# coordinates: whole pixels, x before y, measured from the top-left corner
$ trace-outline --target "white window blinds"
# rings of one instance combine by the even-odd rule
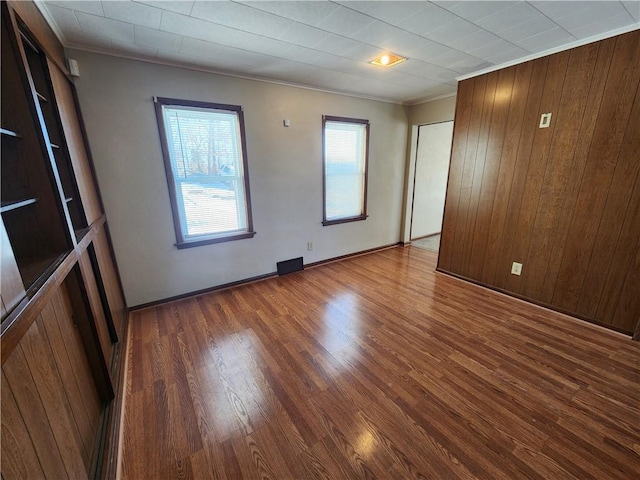
[[[222,236],[247,231],[247,211],[243,165],[241,135],[238,112],[232,111],[186,106],[163,105],[162,109],[168,149],[183,240],[187,241],[204,236]]]
[[[326,120],[324,124],[324,150],[325,222],[365,216],[366,196],[366,181],[367,137],[368,123],[352,123],[345,121]]]

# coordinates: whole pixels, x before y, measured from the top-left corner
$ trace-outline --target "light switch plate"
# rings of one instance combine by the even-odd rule
[[[547,128],[550,126],[552,114],[550,111],[549,113],[545,113],[541,115],[540,124],[539,123],[539,128]]]
[[[520,276],[521,274],[522,268],[522,264],[517,262],[513,262],[512,265],[511,274],[517,275]]]

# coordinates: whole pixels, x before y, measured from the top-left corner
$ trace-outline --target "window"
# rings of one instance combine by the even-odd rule
[[[323,226],[366,219],[368,148],[369,120],[364,120],[327,116],[323,116],[323,177],[324,211]]]
[[[188,247],[252,237],[255,233],[252,226],[243,113],[241,107],[237,106],[162,98],[155,98],[156,110],[169,189],[172,205],[178,248]]]

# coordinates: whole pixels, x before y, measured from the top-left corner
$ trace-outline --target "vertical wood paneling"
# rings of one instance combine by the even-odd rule
[[[563,54],[549,57],[537,112],[531,124],[523,125],[524,131],[533,130],[533,139],[528,166],[524,181],[522,186],[523,192],[522,200],[515,225],[515,237],[510,256],[505,268],[507,274],[510,270],[512,261],[525,263],[532,243],[533,231],[540,196],[543,186],[543,181],[549,157],[549,143],[553,133],[553,126],[544,130],[537,128],[541,113],[549,112],[557,106],[563,84],[568,54]],[[505,275],[506,279],[504,288],[517,293],[521,293],[523,276]],[[525,276],[529,270],[525,264]]]
[[[454,271],[462,269],[462,261],[464,245],[467,233],[467,228],[469,203],[479,135],[487,81],[487,77],[483,76],[474,81],[473,96],[471,107],[470,118],[467,134],[459,140],[465,142],[464,157],[461,157],[462,165],[459,185],[458,204],[455,233],[452,245],[450,268]]]
[[[28,364],[31,375],[38,391],[50,426],[69,478],[81,478],[86,477],[86,469],[81,454],[81,447],[82,443],[65,391],[61,388],[62,382],[55,363],[50,343],[43,327],[43,323],[56,320],[50,316],[52,312],[50,308],[45,308],[40,316],[21,340],[21,346]]]
[[[89,471],[90,467],[101,414],[101,406],[93,378],[92,378],[83,345],[77,329],[73,327],[71,311],[64,308],[60,295],[57,291],[51,302],[44,308],[50,320],[43,325],[50,343],[54,359],[60,374],[61,384],[72,413],[79,436],[78,444],[82,446],[82,452],[85,470]]]
[[[440,255],[440,262],[448,269],[452,260],[452,247],[456,234],[462,167],[461,163],[450,164],[448,180],[448,193],[445,200],[449,207],[445,208],[443,222],[451,226],[441,234]],[[455,124],[460,126],[458,132],[454,132],[454,139],[452,143],[452,156],[459,158],[464,158],[466,151],[466,140],[470,122],[474,88],[474,82],[462,82],[458,89],[456,104]]]
[[[527,277],[523,294],[532,298],[538,298],[547,303],[552,299],[553,291],[545,296],[543,290],[544,282],[546,277],[556,278],[559,262],[566,236],[560,230],[566,232],[571,216],[563,213],[562,208],[572,183],[579,183],[580,179],[575,176],[573,161],[576,146],[580,139],[578,127],[582,121],[589,87],[597,56],[598,44],[593,44],[571,51],[565,75],[562,94],[558,107],[553,110],[555,127],[551,141],[550,153],[533,230],[537,233],[530,247],[530,252],[535,251],[534,255],[530,254],[526,261],[527,268],[533,273]]]
[[[629,267],[625,281],[617,307],[612,320],[612,324],[631,332],[634,331],[634,322],[636,318],[634,316],[640,309],[640,296],[638,293],[640,282],[640,241],[636,246],[636,255]]]
[[[469,272],[474,276],[479,276],[482,272],[484,257],[480,252],[485,252],[491,216],[497,182],[497,172],[500,167],[500,162],[485,162],[486,158],[501,158],[501,152],[505,137],[505,131],[514,81],[515,69],[507,69],[498,72],[497,84],[493,101],[493,109],[491,113],[491,120],[488,134],[486,150],[480,158],[483,167],[482,170],[477,211],[475,216],[476,220],[471,245],[471,257],[469,263]]]
[[[599,43],[599,50],[586,103],[590,107],[585,109],[579,134],[579,139],[574,155],[572,170],[573,179],[564,195],[563,212],[574,212],[578,195],[588,156],[591,142],[583,140],[592,138],[603,97],[612,57],[617,39],[613,38]],[[565,220],[557,233],[562,240],[555,243],[551,258],[552,266],[545,279],[544,290],[547,299],[551,301],[557,280],[562,254],[565,250],[566,241],[569,234],[570,220],[569,214],[561,217]],[[601,251],[602,259],[608,264],[607,252]],[[601,272],[602,267],[597,267],[597,271]],[[597,297],[595,303],[597,307]]]
[[[545,83],[548,66],[548,58],[544,58],[534,62],[526,62],[532,66],[531,78],[527,90],[519,91],[519,95],[527,97],[524,119],[519,130],[520,140],[515,160],[514,172],[511,181],[506,217],[499,251],[495,253],[498,265],[492,282],[488,274],[487,279],[488,284],[496,285],[500,288],[506,288],[507,278],[511,263],[509,259],[518,257],[511,252],[523,252],[525,236],[517,233],[521,221],[520,213],[523,202],[531,202],[530,196],[525,197],[525,187],[529,187],[528,176],[529,167],[536,131],[531,125],[535,125],[539,118],[540,105]],[[501,207],[496,204],[497,209]]]
[[[640,312],[640,280],[637,275],[638,247],[640,240],[640,125],[640,109],[637,91],[640,80],[640,32],[636,31],[460,82],[459,90],[464,97],[456,112],[466,112],[465,122],[456,122],[442,236],[440,269],[621,330],[632,334]],[[551,127],[538,129],[540,114],[553,113]],[[510,274],[512,261],[524,263],[521,277]]]
[[[67,474],[62,457],[46,413],[42,399],[32,376],[22,348],[18,346],[1,368],[13,393],[21,415],[29,433],[43,470],[51,478],[67,478]],[[36,322],[30,328],[37,328]],[[2,409],[2,416],[8,414]]]
[[[3,479],[16,478],[45,479],[44,473],[28,431],[8,382],[3,371],[2,375],[1,394],[2,409],[1,438],[2,475]]]
[[[471,183],[468,187],[469,193],[467,203],[467,208],[468,212],[462,254],[462,268],[468,270],[471,259],[471,255],[473,247],[473,236],[478,220],[478,212],[482,191],[482,181],[486,163],[485,161],[487,154],[493,110],[495,105],[495,98],[499,74],[499,71],[488,75],[484,96],[479,133],[474,158],[472,164],[472,174],[470,178]]]
[[[544,281],[546,263],[553,245],[552,241],[554,221],[560,210],[558,186],[555,176],[561,174],[561,166],[553,157],[553,141],[556,131],[562,132],[568,127],[557,120],[562,99],[571,52],[563,52],[551,57],[549,69],[547,73],[547,87],[550,87],[549,97],[543,99],[540,105],[540,113],[552,112],[556,118],[549,128],[539,129],[541,139],[540,146],[540,153],[544,159],[544,171],[536,172],[536,177],[541,183],[533,223],[531,227],[531,241],[529,245],[529,250],[523,260],[526,273],[522,276],[523,282],[521,293],[528,297],[535,298]],[[534,152],[534,163],[538,160],[535,156],[538,152]],[[554,65],[558,65],[558,71],[553,70]],[[538,128],[537,123],[528,128]],[[574,62],[571,67],[576,67]]]
[[[2,366],[2,478],[87,478],[90,472],[95,471],[98,444],[104,408],[78,330],[73,323],[73,314],[64,283],[44,305],[39,315]]]
[[[531,80],[532,68],[532,63],[528,62],[518,66],[515,70],[512,89],[509,93],[509,109],[504,137],[504,144],[500,153],[501,159],[497,180],[497,185],[490,213],[491,217],[488,227],[488,236],[486,245],[484,249],[485,253],[482,272],[482,282],[494,282],[497,266],[501,238],[504,234],[505,222],[517,159],[517,154],[521,139],[522,123],[525,115],[527,100],[527,94]]]
[[[573,311],[577,305],[584,282],[584,278],[593,253],[593,249],[608,195],[611,189],[617,189],[622,186],[612,184],[615,170],[624,135],[629,122],[631,109],[640,79],[640,34],[618,37],[594,133],[591,139],[591,146],[576,205],[567,243],[567,253],[563,258],[553,299],[554,303],[562,308]],[[632,122],[640,121],[637,117]]]
[[[629,251],[629,245],[634,243],[640,236],[640,202],[634,196],[634,190],[640,190],[640,122],[629,122],[629,123],[612,182],[617,188],[610,189],[600,225],[595,242],[594,251],[586,274],[577,309],[579,313],[589,316],[595,315],[609,273],[614,263],[616,250]],[[640,118],[640,94],[637,93],[630,118]],[[623,235],[625,219],[629,219],[633,225],[630,233],[636,232],[635,238]],[[613,272],[618,272],[621,267],[617,266]],[[629,265],[631,261],[627,260],[625,264]],[[605,270],[608,275],[602,275]]]

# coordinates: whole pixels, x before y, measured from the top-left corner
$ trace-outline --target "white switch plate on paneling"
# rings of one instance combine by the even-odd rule
[[[522,264],[517,262],[513,262],[512,265],[511,274],[518,275],[518,276],[521,275],[522,268]]]
[[[551,121],[552,113],[548,112],[550,113],[545,113],[541,115],[540,124],[539,123],[539,128],[548,128],[550,125]]]

